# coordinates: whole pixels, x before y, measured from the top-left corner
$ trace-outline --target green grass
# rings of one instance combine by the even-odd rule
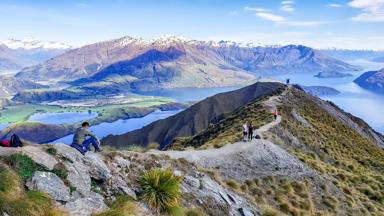
[[[152,208],[158,211],[165,211],[173,207],[177,207],[181,195],[180,192],[180,184],[182,180],[182,177],[174,176],[172,169],[161,170],[163,169],[153,169],[142,176],[138,181],[141,187],[141,193],[140,198],[148,204]]]
[[[348,204],[347,213],[355,212],[358,214],[364,215],[367,211],[373,214],[377,214],[384,211],[384,177],[383,173],[384,167],[384,151],[377,146],[372,140],[361,135],[324,110],[309,96],[297,90],[292,90],[284,97],[283,106],[279,106],[282,119],[281,129],[287,130],[301,142],[304,146],[300,148],[293,148],[284,144],[283,140],[287,140],[283,133],[276,131],[274,133],[278,138],[273,141],[279,143],[287,148],[302,161],[322,174],[326,174],[333,184],[345,193],[346,199],[345,203]],[[330,212],[337,213],[338,209],[337,207],[341,202],[341,198],[325,192],[323,196],[323,204],[328,207]],[[310,128],[303,126],[293,118],[291,114],[293,109],[313,126]],[[351,118],[357,124],[364,128],[367,126],[356,118]]]
[[[134,95],[130,98],[135,99],[133,102],[118,104],[108,104],[100,106],[86,107],[59,106],[54,105],[32,104],[16,105],[7,107],[3,109],[0,109],[0,123],[14,123],[26,121],[29,117],[36,113],[41,112],[55,113],[66,112],[86,112],[90,111],[99,113],[99,117],[93,120],[94,121],[101,122],[107,119],[108,120],[115,119],[116,114],[122,115],[125,113],[133,112],[137,112],[141,108],[147,108],[172,102],[172,100],[166,98],[158,97],[144,97]]]
[[[18,153],[10,156],[7,158],[5,160],[10,167],[12,167],[23,180],[27,180],[28,178],[32,177],[35,172],[38,171],[45,171],[49,170],[47,168],[36,163],[30,158],[28,156],[21,154]]]
[[[192,137],[184,137],[176,138],[170,149],[181,150],[185,148],[185,147],[192,146],[196,148],[204,149],[209,148],[219,148],[227,144],[230,144],[239,141],[241,141],[243,137],[242,132],[242,125],[246,122],[252,122],[255,128],[257,128],[270,122],[274,120],[272,114],[265,109],[262,103],[267,98],[260,98],[260,99],[237,110],[231,113],[224,115],[223,120],[222,120],[215,124],[212,124],[206,129],[196,135]]]
[[[52,171],[52,173],[56,174],[59,177],[63,180],[65,180],[66,179],[68,175],[68,171],[62,163],[60,163],[56,165]]]
[[[110,209],[104,212],[94,215],[97,216],[134,216],[138,215],[139,211],[139,209],[136,202],[131,199],[130,197],[126,196],[118,196],[115,201],[111,203],[109,203],[109,207]]]
[[[14,216],[59,216],[64,214],[53,207],[54,205],[52,200],[46,195],[40,192],[35,191],[31,191],[25,192],[22,179],[16,173],[9,169],[5,167],[0,167],[0,212],[5,212],[9,215]]]

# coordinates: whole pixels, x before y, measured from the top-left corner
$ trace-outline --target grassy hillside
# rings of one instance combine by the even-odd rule
[[[297,89],[293,88],[286,91],[281,97],[278,107],[282,116],[282,123],[263,135],[263,137],[282,147],[315,171],[317,177],[307,177],[296,179],[292,179],[282,176],[271,176],[264,178],[249,179],[243,182],[238,182],[231,179],[223,179],[215,169],[206,171],[228,187],[244,195],[268,215],[381,215],[384,211],[384,151],[379,147],[379,143],[367,132],[372,131],[367,124],[349,114],[344,112],[332,104],[311,96]],[[210,126],[198,134],[192,137],[179,138],[172,147],[176,149],[182,149],[187,146],[192,146],[201,148],[220,147],[228,143],[232,143],[241,139],[241,123],[252,120],[257,127],[271,121],[271,116],[263,106],[264,97],[227,115],[218,123]],[[350,125],[344,122],[351,122]]]
[[[280,108],[283,119],[281,127],[274,130],[271,137],[275,142],[287,148],[291,153],[326,177],[344,193],[346,200],[346,209],[349,214],[365,215],[369,214],[376,215],[380,215],[384,210],[384,152],[371,138],[362,136],[353,129],[343,123],[328,112],[320,107],[317,101],[310,96],[303,93],[297,90],[291,90],[284,99],[283,105]],[[292,115],[293,109],[309,123],[309,125],[305,125],[297,121]],[[290,145],[293,137],[297,138],[302,147]],[[336,214],[341,206],[335,205],[331,212]],[[335,204],[340,202],[335,198]]]

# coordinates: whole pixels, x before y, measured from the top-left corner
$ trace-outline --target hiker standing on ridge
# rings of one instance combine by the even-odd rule
[[[253,125],[251,121],[248,125],[248,141],[252,141],[253,135]]]
[[[247,140],[248,130],[248,124],[246,123],[244,123],[242,127],[243,127],[243,141],[245,142]]]
[[[74,148],[84,155],[85,155],[86,152],[90,150],[90,145],[91,145],[95,148],[95,152],[99,152],[101,151],[100,146],[100,142],[98,138],[92,133],[88,130],[90,126],[91,125],[87,122],[83,122],[81,127],[77,129],[74,135],[73,141],[71,145]]]
[[[275,121],[277,120],[278,115],[278,111],[276,108],[275,111],[273,113]]]

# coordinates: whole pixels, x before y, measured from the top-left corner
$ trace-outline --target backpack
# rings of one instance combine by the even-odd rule
[[[0,142],[0,146],[5,147],[10,147],[10,141],[8,140],[1,140]]]
[[[23,145],[19,137],[20,136],[18,136],[15,134],[13,134],[10,140],[10,147],[22,147]]]

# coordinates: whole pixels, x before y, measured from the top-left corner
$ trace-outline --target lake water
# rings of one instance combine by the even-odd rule
[[[134,130],[139,129],[155,121],[166,118],[175,114],[182,110],[178,110],[176,111],[155,111],[146,116],[139,118],[134,118],[123,120],[118,120],[114,122],[110,123],[103,123],[91,127],[90,130],[100,138],[100,139],[109,135],[118,135],[126,133]],[[64,143],[68,144],[72,143],[73,135],[68,136],[64,137],[53,142],[54,143]]]
[[[9,126],[9,124],[7,123],[0,123],[0,131]]]
[[[350,113],[365,120],[369,124],[376,130],[384,134],[384,116],[383,112],[384,104],[384,95],[374,93],[360,87],[352,81],[362,74],[364,72],[352,72],[353,76],[341,78],[335,78],[323,79],[314,77],[315,74],[292,74],[275,76],[271,77],[283,81],[290,77],[292,83],[304,85],[315,85],[332,87],[340,91],[342,94],[320,97],[323,99],[328,100],[333,102],[341,108]],[[361,60],[360,61],[350,62],[363,67],[367,70],[377,70],[384,67],[384,64],[380,64]]]
[[[60,113],[37,113],[31,116],[28,120],[28,121],[33,122],[39,122],[49,124],[72,124],[91,119],[97,117],[98,115],[97,113],[79,112],[64,112]]]
[[[183,102],[196,101],[204,99],[207,97],[212,96],[219,93],[226,92],[238,89],[241,87],[221,87],[219,88],[188,88],[168,89],[152,91],[138,91],[134,93],[138,94],[152,96],[167,97],[179,102]]]

